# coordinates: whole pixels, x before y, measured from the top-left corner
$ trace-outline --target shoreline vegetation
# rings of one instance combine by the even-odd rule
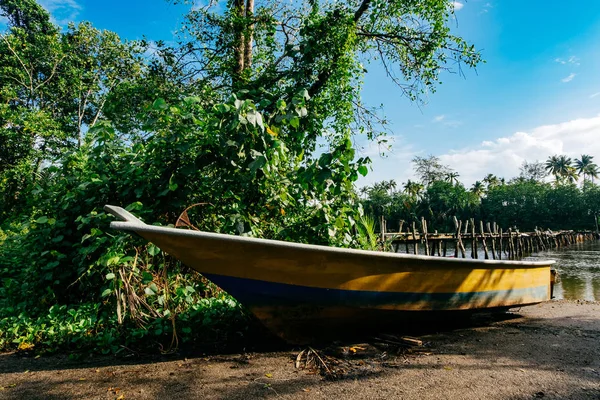
[[[451,217],[486,219],[522,229],[592,229],[600,207],[600,190],[593,180],[598,177],[591,155],[580,158],[581,168],[562,155],[546,165],[523,165],[523,176],[506,182],[491,178],[469,191],[457,181],[458,175],[432,157],[414,159],[418,182],[407,182],[404,192],[397,192],[392,181],[357,190],[356,181],[369,172],[370,159],[358,156],[354,137],[384,142],[385,123],[378,111],[361,103],[360,90],[366,69],[361,59],[382,60],[400,94],[413,101],[434,90],[448,66],[476,67],[482,60],[474,45],[452,34],[454,3],[437,0],[422,0],[399,7],[396,2],[308,2],[304,10],[269,0],[254,9],[254,1],[211,2],[209,7],[191,7],[174,43],[123,40],[116,33],[98,29],[88,22],[59,27],[35,0],[0,0],[0,15],[8,22],[0,35],[0,333],[0,351],[32,352],[38,355],[61,351],[77,359],[94,354],[169,353],[183,347],[211,346],[254,339],[253,319],[234,299],[197,274],[139,238],[109,229],[111,218],[101,208],[108,203],[122,206],[150,224],[173,225],[185,207],[200,203],[188,216],[198,230],[341,247],[377,249],[376,222],[382,214],[392,222],[428,219],[431,231],[452,228]],[[543,182],[546,169],[557,178],[553,184]],[[582,188],[576,185],[577,172],[584,178]],[[405,21],[413,19],[425,23],[423,28]]]

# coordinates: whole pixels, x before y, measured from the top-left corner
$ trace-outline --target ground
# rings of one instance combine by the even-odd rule
[[[358,345],[351,351],[348,346],[339,345],[339,359],[327,358],[330,368],[340,371],[338,379],[329,379],[310,369],[295,368],[296,357],[302,349],[288,349],[284,351],[206,356],[134,357],[130,358],[98,357],[83,361],[71,361],[60,355],[35,357],[18,354],[0,354],[0,399],[230,399],[269,398],[328,399],[336,397],[370,399],[396,398],[407,399],[600,399],[600,302],[553,301],[539,305],[521,308],[501,317],[478,318],[466,325],[444,332],[430,332],[419,336],[424,345],[407,351],[387,350],[366,344]],[[325,358],[326,350],[319,353]]]

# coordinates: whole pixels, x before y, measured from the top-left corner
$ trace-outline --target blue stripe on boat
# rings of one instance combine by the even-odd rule
[[[472,302],[490,303],[501,299],[509,304],[512,299],[516,300],[525,298],[534,299],[540,301],[547,300],[548,292],[548,285],[529,288],[505,290],[476,292],[428,293],[362,291],[351,290],[318,288],[219,275],[209,274],[203,275],[219,286],[243,304],[250,306],[305,304],[335,306],[347,306],[365,308],[389,305],[398,305],[425,302],[430,304],[431,308],[442,309]]]

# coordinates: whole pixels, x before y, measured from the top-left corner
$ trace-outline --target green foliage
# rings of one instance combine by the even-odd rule
[[[366,197],[361,201],[365,210],[378,218],[385,217],[391,230],[401,220],[408,222],[419,222],[421,217],[427,218],[429,230],[452,232],[454,228],[453,217],[463,220],[471,218],[498,223],[501,228],[516,227],[524,231],[531,231],[537,228],[557,230],[568,229],[597,230],[596,220],[600,212],[600,186],[587,181],[581,189],[573,184],[562,184],[554,185],[537,181],[532,179],[517,178],[508,183],[494,183],[495,179],[487,179],[488,183],[485,191],[481,182],[477,182],[471,190],[466,190],[462,184],[453,184],[443,181],[433,181],[418,198],[409,193],[415,183],[409,181],[405,186],[406,194],[381,190],[381,184],[376,184],[364,190]]]
[[[359,247],[366,250],[378,250],[379,246],[377,234],[375,232],[375,222],[373,217],[366,215],[362,214],[358,219],[356,226],[357,232],[357,239]]]
[[[353,137],[356,133],[376,137],[378,120],[360,101],[361,80],[365,70],[359,59],[385,59],[393,80],[410,99],[433,88],[447,59],[473,66],[480,60],[473,47],[451,34],[447,25],[452,9],[446,0],[374,2],[312,2],[305,8],[268,1],[246,16],[231,8],[194,7],[187,17],[182,41],[171,47],[159,42],[153,57],[142,58],[148,43],[122,41],[116,34],[82,23],[61,31],[51,23],[48,13],[33,1],[0,0],[0,9],[10,25],[0,36],[0,177],[0,230],[0,348],[70,349],[117,353],[124,346],[158,343],[162,349],[177,345],[177,340],[208,340],[239,332],[248,319],[237,304],[218,289],[141,239],[108,229],[111,218],[102,211],[103,204],[121,204],[149,223],[170,225],[189,204],[204,203],[195,216],[198,228],[208,231],[328,245],[374,247],[373,222],[360,217],[353,183],[368,171],[369,159],[356,156]],[[256,44],[240,66],[240,46]],[[357,242],[350,234],[355,227],[364,233]]]

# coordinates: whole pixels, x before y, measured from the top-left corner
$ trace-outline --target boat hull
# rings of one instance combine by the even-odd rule
[[[378,315],[385,314],[384,319],[395,318],[391,315],[478,310],[491,310],[533,304],[549,300],[551,295],[551,266],[554,261],[532,262],[473,260],[420,256],[333,248],[161,227],[148,226],[123,210],[108,206],[107,210],[125,221],[111,223],[114,228],[133,231],[202,274],[229,293],[250,310],[271,330],[290,341],[302,343],[302,336],[312,340],[306,332],[363,324]]]

